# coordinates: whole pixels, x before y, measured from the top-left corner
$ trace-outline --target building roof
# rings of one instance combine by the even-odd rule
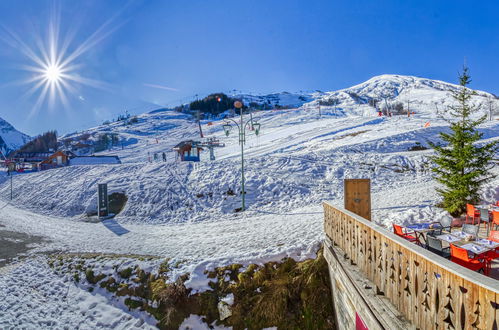
[[[118,156],[112,155],[103,155],[99,156],[77,156],[69,160],[69,165],[88,165],[109,164],[121,164],[121,162]]]

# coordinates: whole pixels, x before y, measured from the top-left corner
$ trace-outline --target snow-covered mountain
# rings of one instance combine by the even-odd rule
[[[385,75],[376,76],[360,84],[341,90],[322,93],[313,93],[311,97],[313,101],[303,104],[304,107],[316,107],[320,104],[336,108],[340,113],[364,115],[375,110],[375,106],[379,108],[393,108],[397,103],[401,103],[406,111],[407,107],[412,111],[436,116],[443,115],[455,102],[450,93],[458,90],[460,86],[442,81],[410,76],[385,74]],[[498,109],[499,100],[495,95],[482,91],[477,91],[471,102],[477,105],[482,105],[482,112],[487,112],[489,101]]]
[[[15,129],[11,124],[4,120],[5,119],[0,118],[0,151],[5,155],[12,151],[17,149],[29,141],[31,137]]]
[[[374,77],[360,84],[336,91],[305,93],[306,92],[294,93],[283,92],[264,95],[238,94],[231,94],[232,97],[241,98],[246,104],[255,103],[272,108],[276,107],[291,108],[316,108],[320,105],[325,110],[334,109],[337,115],[366,115],[377,111],[375,109],[392,108],[401,103],[405,112],[408,106],[411,111],[439,116],[443,115],[454,101],[450,94],[459,89],[458,85],[436,80],[411,76],[386,74]],[[473,103],[482,105],[484,112],[488,111],[490,101],[496,109],[499,109],[499,98],[493,94],[482,91],[476,91],[477,95],[473,96]]]

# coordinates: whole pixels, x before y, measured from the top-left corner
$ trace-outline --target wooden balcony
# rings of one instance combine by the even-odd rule
[[[369,328],[405,328],[409,322],[412,328],[427,329],[498,329],[499,281],[467,269],[428,251],[395,235],[391,232],[347,210],[324,202],[324,227],[326,235],[326,249],[330,250],[326,255],[329,263],[332,280],[335,303],[348,301],[346,310],[351,314],[347,321],[355,320],[359,314]],[[394,311],[391,321],[381,314],[379,304],[390,304]],[[363,289],[372,285],[374,294],[369,294]],[[359,276],[366,280],[361,288],[358,283],[363,281],[353,279]],[[345,277],[354,289],[345,289]],[[390,306],[381,308],[390,315]],[[340,299],[336,290],[344,290]]]

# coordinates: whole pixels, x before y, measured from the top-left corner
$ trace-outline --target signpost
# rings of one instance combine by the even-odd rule
[[[371,198],[370,183],[370,179],[344,179],[344,204],[346,209],[368,220],[371,220]]]
[[[101,217],[106,217],[109,215],[109,211],[108,204],[109,204],[108,197],[108,193],[107,184],[98,184],[98,216]]]

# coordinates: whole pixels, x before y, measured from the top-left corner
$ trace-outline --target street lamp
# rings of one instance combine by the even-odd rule
[[[245,122],[243,120],[243,105],[241,101],[234,101],[234,107],[240,109],[240,123],[232,119],[228,118],[223,126],[224,131],[227,137],[232,129],[232,124],[228,121],[232,121],[238,129],[239,135],[239,143],[241,146],[241,180],[242,205],[242,211],[246,210],[245,209],[245,192],[244,161],[244,145],[246,141],[245,138],[245,131],[249,123],[255,132],[258,137],[260,130],[260,123],[254,122],[252,118]]]

